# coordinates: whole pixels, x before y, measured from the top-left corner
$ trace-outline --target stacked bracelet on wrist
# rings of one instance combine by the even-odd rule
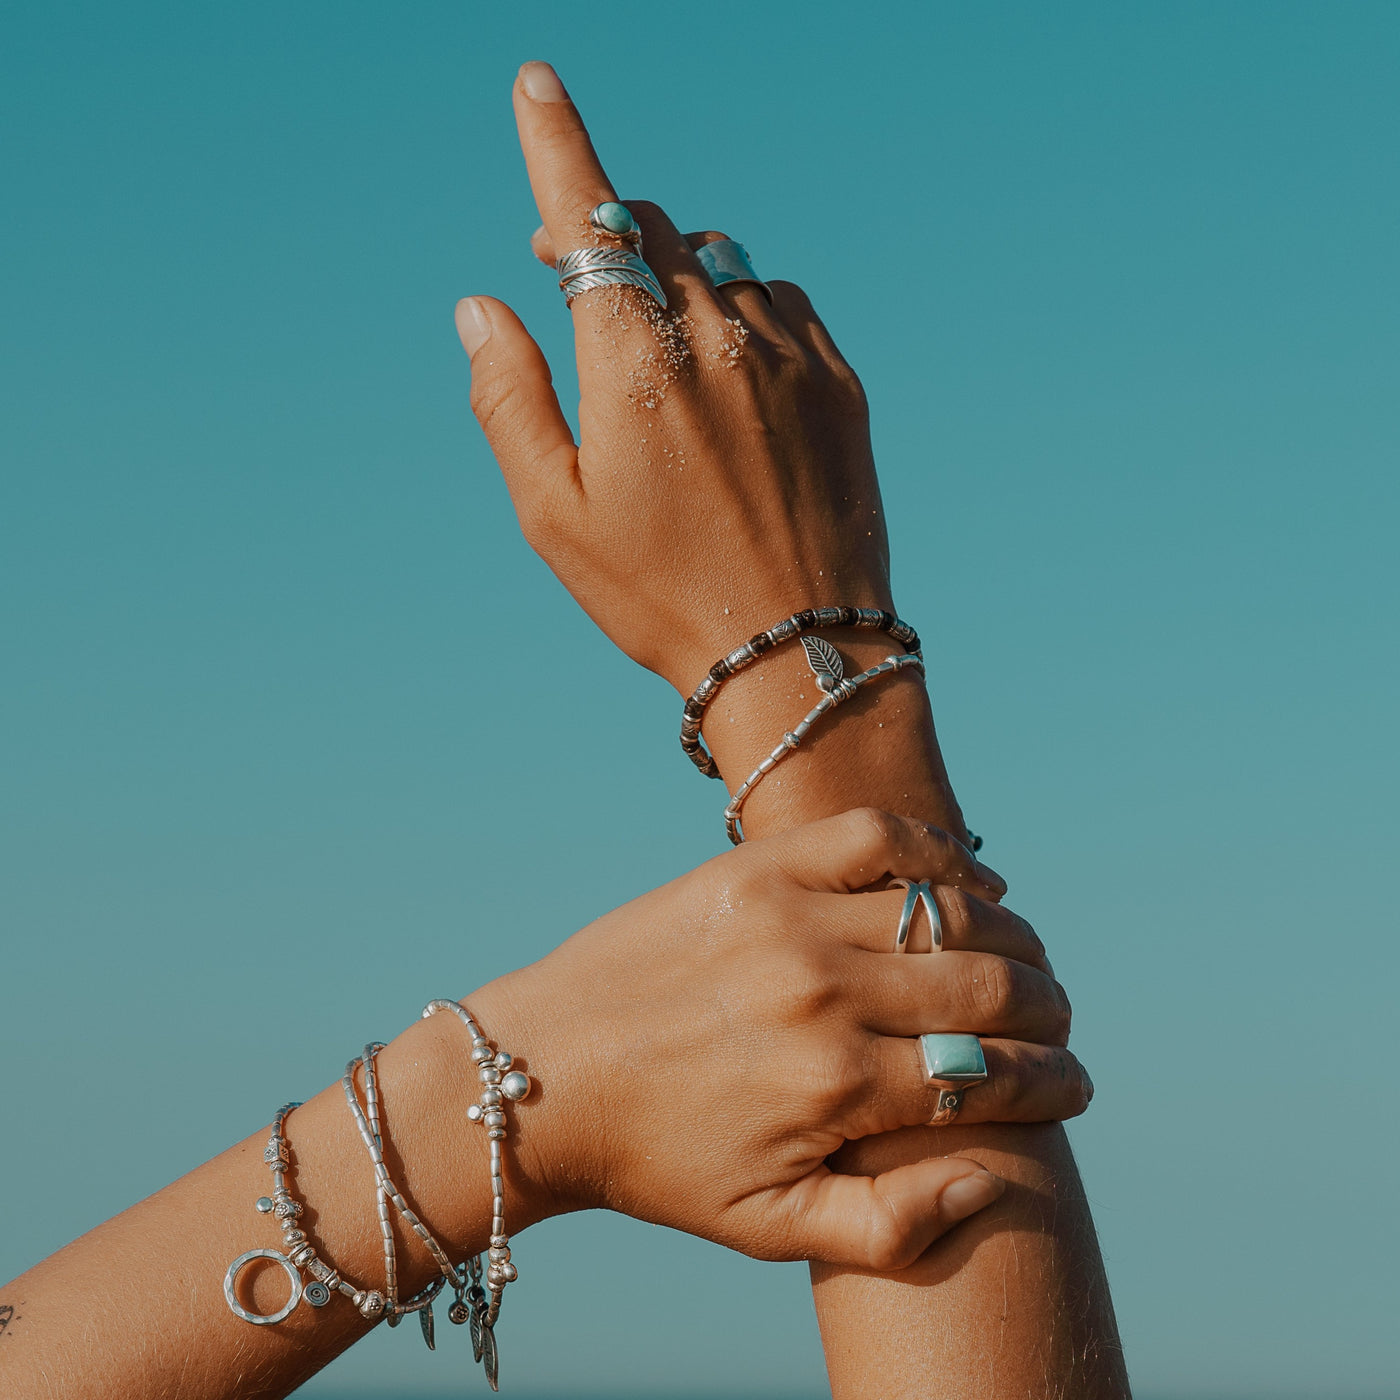
[[[912,652],[892,656],[853,677],[844,677],[844,665],[835,648],[821,638],[803,637],[803,643],[819,687],[825,692],[821,699],[793,729],[784,734],[782,740],[736,790],[724,812],[727,836],[734,845],[742,844],[744,837],[741,824],[742,806],[752,791],[768,773],[797,748],[815,723],[854,695],[864,685],[880,677],[912,668],[922,678],[925,674],[922,656]]]
[[[702,745],[701,730],[705,714],[724,682],[779,645],[800,638],[819,688],[824,692],[818,704],[794,727],[735,791],[724,813],[727,836],[736,846],[744,841],[741,819],[743,804],[757,784],[799,746],[815,722],[853,696],[860,687],[880,677],[911,669],[925,677],[920,640],[916,631],[892,613],[882,610],[844,606],[801,610],[754,637],[715,663],[690,698],[685,703],[680,738],[682,748],[703,774],[714,779],[722,776],[714,758]],[[907,649],[848,679],[840,655],[827,640],[807,634],[821,628],[858,628],[884,632]],[[968,831],[966,840],[973,851],[981,849],[982,839]]]
[[[470,1120],[484,1124],[488,1131],[492,1217],[486,1268],[478,1255],[456,1266],[393,1182],[385,1165],[376,1060],[383,1043],[373,1042],[347,1068],[341,1085],[373,1166],[377,1214],[384,1246],[385,1284],[383,1291],[359,1288],[321,1257],[297,1223],[304,1210],[286,1182],[292,1167],[285,1121],[299,1103],[285,1104],[276,1114],[263,1159],[273,1174],[273,1195],[257,1199],[257,1211],[277,1217],[283,1230],[283,1250],[255,1249],[236,1257],[225,1274],[223,1289],[228,1306],[237,1316],[254,1325],[274,1325],[288,1318],[303,1298],[316,1309],[325,1305],[336,1291],[348,1297],[367,1321],[387,1320],[392,1327],[406,1314],[417,1312],[427,1347],[435,1349],[432,1303],[446,1286],[456,1295],[447,1315],[454,1324],[471,1323],[474,1358],[483,1364],[492,1391],[498,1389],[498,1352],[494,1331],[505,1286],[517,1277],[505,1225],[502,1145],[506,1137],[505,1102],[522,1100],[530,1093],[531,1079],[513,1066],[510,1054],[494,1050],[460,1003],[441,999],[430,1002],[422,1013],[425,1018],[442,1009],[451,1009],[471,1032],[471,1062],[481,1082],[480,1100],[467,1110]],[[440,1274],[410,1299],[398,1301],[396,1256],[389,1206],[393,1205],[430,1253]],[[279,1263],[292,1282],[289,1301],[272,1314],[256,1314],[239,1305],[235,1292],[241,1269],[259,1258]],[[360,1102],[355,1078],[363,1070],[365,1103]]]
[[[704,775],[714,779],[721,776],[714,759],[704,748],[701,741],[701,728],[705,712],[724,682],[774,648],[815,629],[843,627],[873,630],[885,633],[916,657],[922,654],[920,640],[914,629],[890,612],[876,609],[842,606],[800,610],[764,632],[758,634],[713,665],[705,678],[685,703],[680,738],[682,748]]]

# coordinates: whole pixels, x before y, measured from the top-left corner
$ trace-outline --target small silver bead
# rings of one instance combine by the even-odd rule
[[[373,1320],[382,1316],[385,1308],[385,1298],[377,1291],[372,1290],[362,1296],[357,1302],[358,1309],[366,1319]]]
[[[518,1277],[518,1269],[512,1262],[503,1262],[498,1266],[499,1270],[499,1277],[501,1282],[508,1283],[515,1281]]]
[[[315,1250],[309,1243],[301,1243],[288,1257],[290,1262],[297,1268],[303,1268],[317,1255]]]
[[[480,1104],[471,1104],[467,1110],[467,1117],[474,1122],[478,1121],[482,1118],[484,1110]]]
[[[488,1249],[488,1257],[492,1263],[501,1263],[509,1261],[511,1256],[511,1252],[508,1246],[493,1246]]]
[[[278,1200],[275,1206],[275,1216],[280,1219],[298,1218],[303,1212],[303,1207],[297,1201],[290,1199]]]
[[[494,1056],[488,1045],[483,1042],[473,1046],[471,1053],[472,1062],[479,1065],[491,1060]]]
[[[497,1052],[494,1058],[495,1063],[498,1068],[503,1071],[509,1070],[513,1062],[513,1058],[511,1054],[503,1050]]]
[[[489,1129],[488,1137],[494,1139],[504,1139],[506,1135],[505,1129],[500,1127],[493,1127]]]
[[[489,1106],[495,1106],[501,1103],[503,1095],[503,1088],[496,1086],[485,1086],[482,1095],[482,1102]]]
[[[483,1065],[478,1071],[481,1082],[488,1085],[495,1085],[501,1083],[501,1072],[493,1065]]]
[[[284,1225],[283,1232],[283,1238],[284,1246],[292,1246],[303,1242],[306,1238],[305,1233],[297,1228]]]
[[[265,1214],[269,1213],[273,1210],[274,1206],[272,1199],[266,1196],[263,1196],[258,1198],[255,1204],[256,1210],[260,1213]]]
[[[493,1234],[490,1238],[490,1246],[494,1248],[503,1248],[508,1246],[509,1241],[508,1236],[501,1234]]]
[[[517,1070],[513,1070],[503,1076],[500,1086],[501,1092],[509,1099],[513,1101],[523,1100],[530,1092],[531,1082],[528,1076]]]
[[[493,1108],[485,1113],[484,1117],[484,1121],[488,1127],[499,1127],[503,1126],[506,1120],[503,1112],[498,1109]]]

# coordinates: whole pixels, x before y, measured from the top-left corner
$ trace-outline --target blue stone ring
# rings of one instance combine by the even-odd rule
[[[606,201],[597,205],[590,211],[589,222],[598,231],[620,238],[629,243],[640,253],[641,245],[641,232],[632,213],[626,206],[614,201]]]
[[[555,268],[568,306],[584,292],[608,286],[630,285],[644,291],[664,310],[667,306],[667,298],[656,275],[641,256],[641,233],[630,211],[618,203],[609,201],[598,205],[590,212],[590,222],[597,231],[622,240],[624,246],[599,246],[575,249],[556,260]]]
[[[958,1114],[966,1088],[985,1082],[989,1077],[981,1044],[977,1036],[968,1034],[926,1034],[919,1037],[919,1041],[926,1081],[939,1089],[935,1112],[929,1123],[933,1126],[944,1126],[951,1123]]]
[[[697,258],[705,269],[715,287],[748,284],[757,285],[771,305],[773,301],[771,290],[758,276],[743,245],[731,239],[720,239],[703,245],[695,251]]]

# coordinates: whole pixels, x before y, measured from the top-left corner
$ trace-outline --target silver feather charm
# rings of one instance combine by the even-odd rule
[[[814,635],[802,635],[801,640],[819,689],[829,694],[844,677],[843,662],[835,647],[824,639]]]

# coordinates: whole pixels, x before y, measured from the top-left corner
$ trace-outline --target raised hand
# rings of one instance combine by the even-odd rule
[[[683,236],[655,204],[627,200],[643,234],[643,253],[669,298],[666,313],[635,287],[608,287],[584,293],[572,303],[582,401],[578,445],[561,411],[544,356],[514,313],[500,301],[477,295],[458,304],[457,325],[472,362],[472,402],[509,486],[526,537],[602,629],[632,657],[688,693],[719,654],[797,608],[824,605],[891,607],[887,542],[861,387],[799,287],[771,280],[772,306],[753,284],[715,288],[692,249],[718,233]],[[617,198],[574,106],[550,66],[535,62],[524,67],[513,93],[520,138],[543,226],[535,246],[544,257],[610,241],[588,222],[594,205]]]

